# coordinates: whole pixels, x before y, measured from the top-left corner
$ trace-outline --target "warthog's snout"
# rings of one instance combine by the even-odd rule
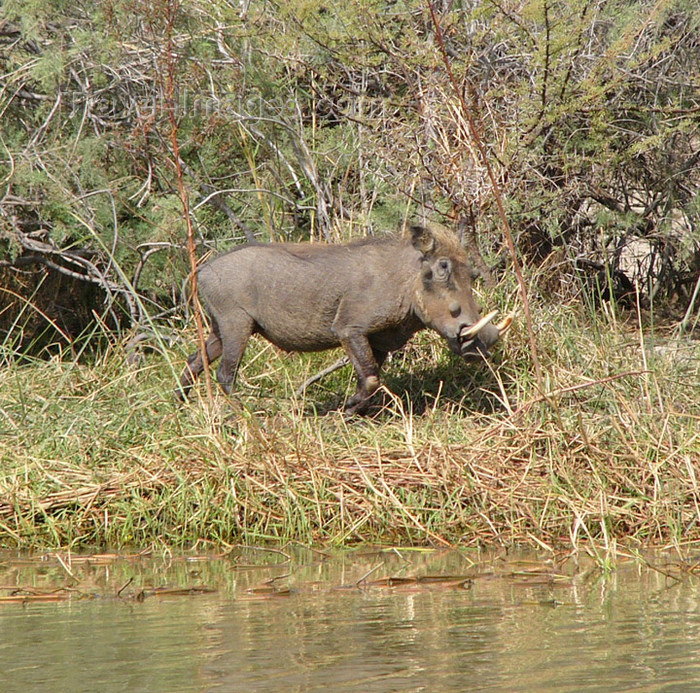
[[[493,310],[472,325],[463,327],[458,338],[460,355],[466,360],[490,358],[490,349],[505,333],[509,328],[513,320],[512,314],[505,317],[501,322],[496,325],[491,324],[499,311]]]

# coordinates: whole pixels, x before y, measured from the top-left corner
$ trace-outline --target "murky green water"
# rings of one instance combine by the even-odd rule
[[[0,554],[0,691],[7,693],[35,691],[69,692],[284,691],[681,691],[700,690],[700,580],[666,557],[650,559],[659,569],[682,579],[673,579],[636,561],[619,561],[615,572],[605,577],[593,566],[569,562],[557,566],[540,561],[454,552],[355,552],[328,559],[313,551],[297,550],[289,561],[283,554],[248,550],[225,558],[194,561],[166,557],[94,558],[87,562],[65,555],[27,561]],[[216,591],[171,592],[162,588],[205,587]]]

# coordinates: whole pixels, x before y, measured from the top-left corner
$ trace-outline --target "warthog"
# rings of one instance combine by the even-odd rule
[[[452,351],[466,359],[488,357],[490,348],[510,324],[510,317],[497,326],[492,324],[496,310],[481,318],[472,291],[473,274],[465,252],[452,232],[438,225],[411,225],[402,237],[364,240],[341,245],[314,243],[255,244],[243,246],[206,263],[198,270],[199,291],[210,313],[211,331],[205,344],[209,363],[222,356],[216,377],[225,392],[229,394],[249,337],[257,332],[282,350],[306,352],[342,346],[357,372],[358,388],[344,406],[348,413],[362,412],[380,384],[379,371],[388,353],[401,348],[414,333],[429,326],[445,338]],[[190,356],[180,382],[179,396],[184,399],[205,366],[199,350]]]

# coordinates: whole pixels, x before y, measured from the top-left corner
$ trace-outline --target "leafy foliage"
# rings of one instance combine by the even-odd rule
[[[417,0],[374,0],[330,6],[317,0],[225,2],[221,0],[125,0],[118,2],[9,0],[0,7],[3,78],[0,100],[3,173],[0,203],[0,283],[15,308],[0,315],[5,332],[13,326],[23,296],[45,314],[56,295],[38,301],[44,274],[60,273],[79,303],[76,283],[101,292],[101,301],[90,295],[91,309],[112,325],[142,323],[147,315],[169,315],[184,302],[185,232],[174,173],[168,109],[176,108],[181,154],[202,254],[251,238],[337,240],[399,225],[408,215],[425,214],[468,226],[472,254],[496,266],[505,261],[488,178],[470,137],[460,99],[446,75],[429,6]],[[544,0],[477,0],[433,4],[453,71],[478,126],[506,198],[519,251],[533,267],[558,267],[547,274],[546,293],[570,298],[576,274],[594,272],[597,281],[621,273],[646,303],[692,314],[692,298],[700,270],[699,184],[700,10],[693,0],[584,0],[579,4]],[[165,99],[164,84],[170,70],[178,87],[174,104]],[[80,329],[56,318],[68,337]]]

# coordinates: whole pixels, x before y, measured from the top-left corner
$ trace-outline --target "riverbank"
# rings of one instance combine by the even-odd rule
[[[573,547],[586,543],[605,548],[623,539],[650,544],[700,541],[700,346],[696,340],[674,338],[670,330],[639,331],[633,323],[606,311],[594,319],[577,307],[538,308],[536,330],[546,392],[535,383],[522,323],[516,323],[491,367],[467,365],[449,355],[436,335],[422,334],[384,368],[386,388],[368,417],[345,418],[336,408],[353,389],[350,368],[337,371],[298,397],[293,393],[305,379],[336,360],[338,352],[315,355],[284,355],[262,341],[252,342],[232,402],[216,391],[210,403],[203,382],[188,405],[178,406],[170,396],[193,334],[180,335],[181,348],[144,353],[138,365],[128,365],[125,345],[115,345],[92,364],[67,360],[11,362],[0,371],[0,545],[21,548],[123,546],[256,543],[297,541],[312,545],[345,546],[362,542],[442,546],[526,543],[534,546]]]

